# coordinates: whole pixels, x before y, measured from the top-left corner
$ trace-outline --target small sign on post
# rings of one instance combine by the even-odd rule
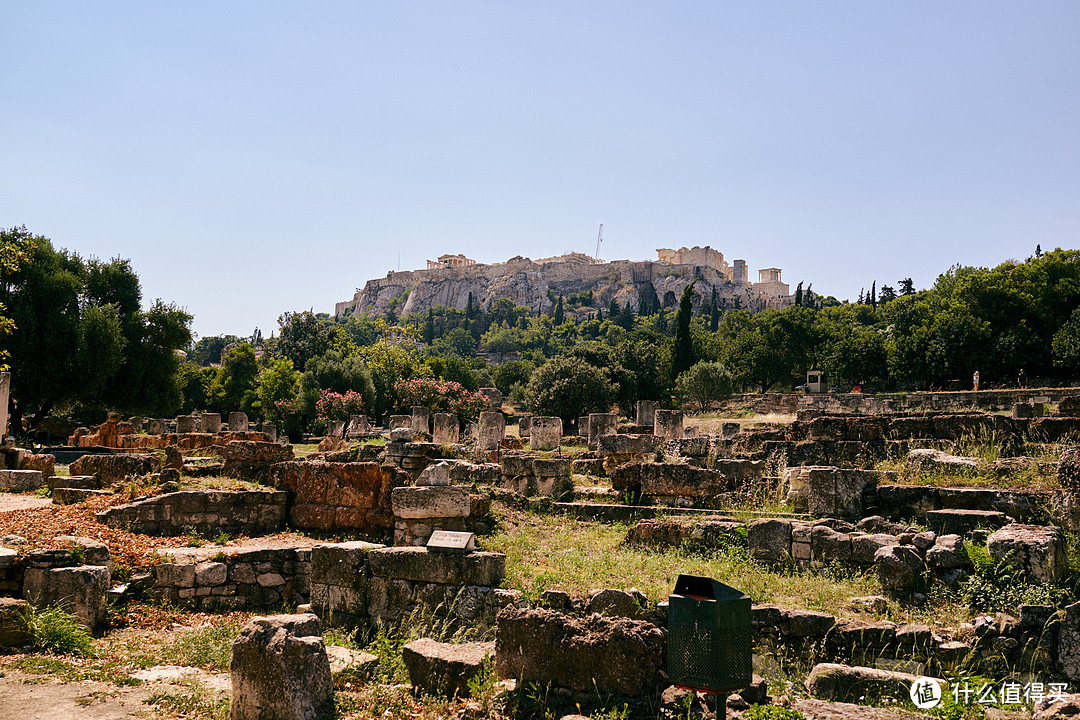
[[[463,555],[472,552],[475,548],[475,535],[470,532],[463,532],[436,530],[430,536],[426,546],[429,552]]]

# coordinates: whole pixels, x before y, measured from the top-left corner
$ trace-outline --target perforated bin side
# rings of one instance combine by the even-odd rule
[[[744,598],[716,601],[670,596],[669,603],[668,643],[668,675],[673,684],[713,692],[726,692],[743,688],[750,684],[752,676],[752,635],[749,598]]]

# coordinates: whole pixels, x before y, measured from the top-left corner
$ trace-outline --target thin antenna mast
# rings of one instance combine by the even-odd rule
[[[603,223],[601,223],[599,227],[598,237],[594,256],[596,260],[600,261],[599,252],[599,248],[603,238],[602,236],[603,230]]]

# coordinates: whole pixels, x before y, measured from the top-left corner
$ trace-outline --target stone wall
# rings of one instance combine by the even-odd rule
[[[919,392],[882,394],[860,393],[835,393],[807,394],[789,393],[737,394],[730,397],[724,404],[729,407],[751,407],[758,413],[794,414],[801,410],[812,410],[816,412],[841,413],[934,412],[955,412],[977,408],[981,410],[1007,410],[1017,403],[1030,403],[1035,397],[1047,397],[1053,404],[1066,397],[1080,395],[1079,388],[1041,388],[1024,390],[1016,389],[945,392]]]
[[[364,542],[353,542],[316,545],[311,552],[311,603],[313,611],[327,624],[360,627],[397,624],[415,610],[460,622],[480,631],[494,627],[497,611],[510,604],[527,604],[517,592],[498,588],[505,574],[505,555],[476,551],[465,555],[437,554],[420,547],[403,547],[391,548]]]
[[[311,569],[310,548],[283,548],[279,549],[249,550],[223,552],[217,559],[190,564],[160,563],[153,567],[155,597],[173,604],[208,611],[222,611],[279,609],[284,605],[303,603],[311,590],[309,584]]]
[[[180,535],[192,533],[209,536],[224,532],[230,534],[258,535],[276,532],[284,527],[287,496],[285,492],[266,490],[227,491],[219,490],[169,492],[168,493],[109,508],[97,514],[97,519],[108,526],[148,535]]]
[[[471,486],[394,487],[392,491],[392,508],[395,520],[394,545],[424,545],[435,530],[462,531],[481,533],[490,531],[491,527],[485,520],[490,510],[490,501],[486,496],[474,493]]]
[[[288,461],[272,465],[268,479],[272,487],[289,490],[292,494],[292,502],[289,514],[289,524],[293,527],[320,531],[355,530],[371,533],[388,533],[393,526],[390,491],[393,486],[409,484],[410,477],[392,466],[369,462]]]

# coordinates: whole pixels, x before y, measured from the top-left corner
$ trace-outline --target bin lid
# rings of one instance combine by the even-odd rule
[[[743,592],[711,578],[699,576],[680,574],[675,585],[672,595],[691,597],[699,599],[727,600],[750,599]]]

